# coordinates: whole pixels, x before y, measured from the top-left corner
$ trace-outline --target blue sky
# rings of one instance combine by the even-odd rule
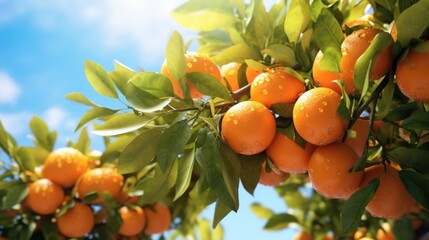
[[[64,147],[68,138],[74,139],[78,137],[73,131],[80,117],[87,111],[85,107],[68,101],[63,97],[68,93],[76,91],[81,92],[102,105],[112,104],[108,99],[101,97],[94,92],[84,77],[83,62],[87,59],[94,61],[111,70],[115,59],[135,69],[143,68],[148,71],[158,71],[164,59],[164,51],[169,35],[173,30],[177,30],[187,39],[196,36],[194,32],[188,31],[176,24],[169,14],[175,7],[180,5],[185,0],[158,0],[154,1],[132,0],[121,1],[117,0],[95,0],[91,1],[77,0],[73,1],[43,0],[34,1],[30,0],[15,1],[11,0],[0,0],[0,118],[7,130],[13,134],[20,144],[30,144],[28,137],[28,122],[33,115],[37,115],[46,120],[50,128],[58,130],[59,136],[57,147]],[[256,191],[254,199],[242,190],[240,194],[241,205],[237,214],[232,213],[222,222],[225,232],[225,239],[291,239],[291,233],[297,232],[297,229],[275,232],[267,232],[262,230],[264,223],[249,211],[249,205],[253,202],[262,202],[278,213],[287,211],[283,201],[277,196],[272,188],[260,186]],[[95,141],[93,148],[101,147],[98,136],[91,136]],[[204,212],[205,217],[212,218],[212,208]]]

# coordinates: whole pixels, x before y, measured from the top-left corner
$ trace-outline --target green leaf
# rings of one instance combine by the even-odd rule
[[[266,154],[264,153],[259,153],[261,154],[251,155],[239,155],[241,163],[240,174],[240,178],[243,185],[245,189],[249,194],[253,195],[255,189],[258,184],[260,176],[262,163],[267,159]]]
[[[350,120],[353,118],[351,118],[349,109],[347,107],[346,101],[344,97],[341,97],[340,103],[337,109],[337,113],[342,119],[346,120]]]
[[[110,118],[102,124],[94,127],[93,133],[102,136],[113,136],[122,134],[134,131],[139,129],[143,127],[155,119],[156,117],[147,116],[143,115],[144,116],[139,116],[133,113],[125,113],[123,114],[116,115]]]
[[[220,221],[231,212],[231,209],[223,202],[219,200],[217,202],[216,200],[215,212],[213,221],[212,226],[213,228],[217,227]]]
[[[239,206],[239,198],[238,194],[239,182],[239,175],[241,167],[241,163],[237,153],[234,152],[229,146],[222,142],[221,141],[219,150],[220,156],[220,165],[224,180],[229,193],[233,200],[236,206],[236,209],[233,208],[232,210],[237,210]]]
[[[375,0],[375,2],[379,4],[391,12],[394,12],[395,8],[395,0]]]
[[[7,193],[3,200],[2,208],[5,209],[10,209],[15,205],[21,202],[27,196],[28,192],[28,188],[26,183],[20,183],[12,185],[10,188],[7,189]]]
[[[191,72],[193,73],[188,73],[186,74],[186,78],[191,82],[200,93],[213,97],[218,97],[227,100],[233,101],[233,100],[229,92],[225,86],[215,77],[207,73],[203,72]]]
[[[258,217],[262,219],[268,219],[272,217],[275,213],[270,209],[258,203],[253,203],[250,207],[251,211]]]
[[[83,115],[76,128],[75,131],[78,131],[86,126],[90,122],[100,118],[110,116],[116,113],[119,110],[113,110],[108,108],[100,107],[93,107],[95,108],[89,110]]]
[[[114,67],[115,71],[118,71],[123,72],[130,76],[132,76],[136,74],[136,72],[129,67],[125,65],[117,60],[115,60],[114,63]]]
[[[369,81],[368,75],[370,71],[371,65],[374,59],[377,55],[391,44],[393,40],[390,34],[385,32],[379,32],[375,37],[368,48],[358,59],[355,64],[354,79],[354,83],[357,89],[365,96],[364,86],[368,84],[367,78]]]
[[[408,129],[420,130],[429,130],[429,112],[419,112],[421,113],[417,113],[406,119],[405,119],[401,125],[401,127]]]
[[[288,227],[290,223],[294,223],[298,222],[298,220],[295,216],[285,213],[281,213],[283,214],[277,214],[270,217],[264,227],[264,230],[273,231],[275,231],[287,228]]]
[[[132,82],[128,82],[125,87],[125,95],[127,100],[131,103],[133,108],[139,111],[144,112],[153,112],[161,110],[165,107],[170,103],[172,98],[165,98],[159,99],[161,98],[156,97],[149,93],[140,89],[133,84]]]
[[[314,32],[317,43],[319,47],[323,53],[329,48],[331,48],[340,53],[341,45],[344,39],[344,36],[341,27],[339,23],[335,18],[335,17],[329,14],[321,14],[318,18],[315,24],[315,28]]]
[[[36,162],[35,158],[27,149],[23,147],[19,147],[16,153],[16,160],[19,164],[21,168],[22,171],[27,171],[34,172],[35,169],[37,165]]]
[[[169,97],[174,97],[174,92],[173,87],[169,79],[165,76],[161,74],[150,72],[144,72],[136,75],[132,78],[130,80],[136,87],[158,98]]]
[[[290,47],[286,45],[280,44],[272,44],[262,51],[263,53],[268,55],[275,59],[276,63],[282,64],[286,66],[292,66],[296,64],[295,54],[294,50]]]
[[[416,102],[411,102],[409,103],[400,105],[391,110],[386,116],[385,118],[388,120],[393,122],[402,120],[407,118],[415,111],[419,108],[419,104]]]
[[[376,191],[379,185],[380,181],[376,178],[377,179],[372,180],[368,185],[363,188],[358,190],[347,200],[342,208],[341,217],[342,235],[346,235],[357,229],[361,220],[361,218],[366,206],[372,198]]]
[[[340,66],[341,52],[337,49],[332,48],[334,47],[329,47],[324,50],[324,51],[322,59],[320,61],[320,65],[321,69],[333,72],[340,72]]]
[[[395,21],[397,29],[398,36],[398,40],[403,47],[407,47],[412,39],[417,39],[421,38],[423,33],[428,29],[429,25],[429,18],[427,18],[427,14],[429,11],[429,0],[421,0],[401,12]]]
[[[396,239],[416,239],[412,224],[412,221],[415,221],[405,216],[400,219],[394,221],[391,227],[391,228]]]
[[[95,107],[99,107],[99,105],[86,98],[82,93],[77,92],[73,92],[66,95],[65,96],[66,99],[79,103],[89,106]]]
[[[264,6],[263,1],[251,1],[248,10],[247,26],[244,32],[244,37],[247,41],[246,42],[256,46],[260,49],[262,49],[266,47],[267,40],[270,36],[272,34],[273,26],[271,26],[271,22],[269,17]]]
[[[161,170],[165,173],[166,170],[171,168],[172,165],[177,158],[179,154],[183,152],[185,146],[189,140],[192,134],[192,130],[188,124],[187,120],[183,120],[173,124],[173,125],[163,131],[158,141],[156,153],[156,160],[159,165]]]
[[[30,121],[30,128],[32,131],[34,135],[36,142],[35,141],[36,144],[41,146],[51,152],[53,148],[55,143],[55,139],[50,139],[50,135],[48,127],[44,121],[40,118],[36,116],[34,116]]]
[[[155,157],[159,137],[163,129],[157,128],[146,130],[139,135],[127,145],[120,156],[118,163],[118,172],[122,174],[137,172],[144,167],[150,164],[150,163]]]
[[[109,72],[108,74],[111,79],[116,87],[117,87],[122,94],[125,94],[125,87],[127,83],[135,74],[136,73],[131,74],[123,71],[116,70],[116,71]]]
[[[213,6],[206,6],[209,4],[207,2],[189,1],[174,10],[172,13],[173,18],[180,24],[187,28],[198,31],[206,32],[215,30],[219,28],[223,28],[234,23],[236,20],[236,18],[233,11],[225,7],[224,8]]]
[[[14,151],[14,149],[17,145],[16,140],[5,130],[1,121],[0,122],[0,148],[3,149],[4,152],[10,156],[11,156]]]
[[[224,65],[231,62],[242,62],[246,59],[250,59],[259,60],[261,59],[261,55],[255,50],[247,45],[242,43],[240,43],[231,46],[223,50],[212,58],[218,65]]]
[[[210,224],[208,220],[203,219],[199,221],[197,221],[197,225],[200,239],[208,240],[212,239],[211,236],[211,229]]]
[[[294,104],[275,103],[276,104],[272,104],[270,108],[277,114],[281,116],[282,117],[287,118],[291,118],[292,116]]]
[[[76,148],[81,152],[85,154],[86,153],[90,150],[90,139],[88,135],[87,129],[86,128],[82,130],[79,136],[78,140],[76,144]]]
[[[383,89],[381,97],[382,98],[377,101],[377,106],[378,110],[376,113],[376,119],[382,119],[387,116],[389,112],[393,97],[395,89],[395,84],[393,80],[393,76],[392,75],[388,76],[391,78],[384,89]]]
[[[175,196],[173,201],[176,201],[179,197],[183,195],[188,188],[190,184],[191,179],[194,166],[194,160],[195,146],[194,146],[190,149],[185,149],[185,150],[181,158],[178,159],[178,173],[177,182],[175,185]]]
[[[180,34],[176,31],[174,31],[171,36],[167,45],[166,52],[166,62],[168,70],[172,77],[177,81],[184,76],[184,75],[186,71],[186,67],[185,52],[183,40]]]
[[[412,148],[402,147],[398,147],[389,151],[388,154],[391,158],[393,160],[397,162],[402,166],[412,168],[421,173],[424,174],[428,175],[429,173],[429,166],[427,163],[426,159],[429,159],[429,151],[425,150]]]
[[[425,208],[429,208],[429,179],[416,172],[407,170],[402,170],[404,171],[399,171],[399,176],[405,187],[415,200],[421,205]]]
[[[288,38],[291,43],[297,42],[301,33],[302,33],[311,19],[311,11],[307,0],[296,0],[290,2],[289,8],[284,24],[284,30]]]
[[[98,64],[88,60],[86,60],[85,63],[85,74],[92,87],[101,95],[113,98],[117,98],[118,96],[114,86],[106,71],[99,65]]]
[[[56,224],[51,221],[40,221],[41,223],[41,228],[43,235],[43,239],[48,240],[60,240],[61,238],[61,236],[57,229]]]

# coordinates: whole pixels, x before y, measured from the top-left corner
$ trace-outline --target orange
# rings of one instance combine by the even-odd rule
[[[94,226],[94,215],[91,208],[84,204],[79,202],[75,202],[73,207],[69,209],[62,215],[57,218],[57,223],[58,229],[60,233],[67,237],[74,238],[79,238],[91,232]]]
[[[368,138],[370,123],[369,121],[364,119],[358,118],[352,126],[351,129],[355,132],[356,136],[354,138],[347,136],[346,141],[345,139],[345,144],[349,145],[356,153],[359,157],[363,155],[364,149],[368,142]]]
[[[396,238],[393,233],[391,227],[389,223],[385,222],[381,224],[382,230],[381,228],[377,230],[377,240],[396,240]]]
[[[294,236],[294,240],[312,240],[313,238],[311,234],[305,231],[302,231],[298,233]]]
[[[303,173],[307,172],[308,168],[308,161],[311,155],[315,148],[315,146],[311,144],[307,143],[304,149],[296,143],[291,139],[285,135],[279,132],[277,132],[274,139],[270,145],[267,149],[267,155],[276,166],[281,170],[287,173]]]
[[[335,91],[339,94],[341,95],[342,94],[340,86],[335,81],[340,79],[340,74],[335,72],[330,72],[332,71],[322,69],[320,65],[320,62],[323,56],[323,52],[319,51],[315,57],[312,69],[313,79],[317,87],[326,87],[331,89]],[[352,92],[347,92],[348,88],[346,86],[346,91],[349,95]]]
[[[268,108],[270,108],[272,104],[279,103],[294,103],[297,99],[306,89],[304,83],[295,77],[284,71],[283,68],[275,68],[277,69],[272,69],[267,72],[259,74],[252,83],[250,91],[250,95],[252,100],[260,102],[264,104]]]
[[[240,87],[239,88],[238,76],[238,72],[241,66],[241,64],[235,62],[231,62],[231,63],[224,65],[220,68],[221,73],[222,75],[228,82],[231,87],[231,90],[234,91],[238,90]]]
[[[215,62],[210,58],[195,52],[188,52],[185,54],[186,66],[186,73],[197,72],[204,72],[209,74],[215,77],[220,81],[224,83],[219,69]],[[183,93],[179,83],[178,79],[173,79],[168,69],[167,64],[169,64],[165,61],[162,66],[161,73],[169,78],[173,86],[175,94],[182,98],[183,98]],[[190,92],[192,98],[202,98],[204,95],[197,90],[191,83],[187,83],[189,84]]]
[[[362,181],[360,185],[362,187],[366,186],[369,182],[375,178],[379,178],[380,182],[379,186],[374,195],[366,207],[366,210],[372,215],[376,217],[390,219],[400,219],[404,214],[408,213],[415,204],[415,202],[402,183],[398,175],[398,171],[390,166],[386,166],[386,173],[383,165],[377,165],[365,169],[365,173]]]
[[[315,145],[326,145],[341,139],[345,131],[346,125],[347,124],[337,113],[337,109],[340,103],[340,95],[331,89],[321,87],[319,88],[315,88],[308,91],[301,95],[296,102],[293,111],[293,120],[296,130],[302,138],[303,138],[308,142]]]
[[[261,170],[259,181],[260,184],[268,186],[274,186],[278,185],[283,182],[286,178],[287,174],[283,172],[278,170],[272,169],[271,168],[271,172],[267,172],[266,169],[266,163],[265,161],[262,165]]]
[[[347,94],[355,91],[354,78],[354,72],[355,64],[357,60],[366,50],[369,46],[376,35],[382,31],[374,28],[365,28],[356,31],[346,37],[343,42],[341,46],[341,50],[342,56],[340,62],[340,67],[342,71],[341,76],[345,84]],[[370,74],[370,80],[375,80],[380,78],[386,74],[391,67],[393,58],[392,45],[390,45],[375,57]]]
[[[26,203],[31,210],[39,214],[45,215],[54,213],[61,205],[64,199],[64,192],[62,188],[57,184],[48,179],[39,179],[31,184],[29,187],[29,192],[26,199]]]
[[[397,65],[396,74],[396,80],[399,88],[403,94],[409,98],[419,102],[429,102],[429,68],[428,70],[429,62],[429,51],[424,52],[411,49],[405,59]],[[424,43],[429,47],[429,40]]]
[[[389,27],[390,27],[390,33],[395,43],[397,40],[397,28],[395,22],[396,21],[392,21]]]
[[[167,206],[162,203],[158,202],[151,208],[146,208],[145,207],[144,212],[146,216],[146,222],[145,233],[149,235],[151,235],[161,233],[169,229],[169,228],[171,221],[171,215],[170,211]]]
[[[78,178],[87,170],[88,166],[87,159],[82,153],[75,149],[67,147],[68,148],[60,148],[49,154],[43,165],[42,172],[43,177],[51,180],[56,183],[61,185],[64,187],[69,187],[73,186]]]
[[[235,105],[228,110],[222,120],[222,136],[226,142],[235,152],[246,155],[251,155],[259,153],[265,150],[270,144],[274,138],[276,131],[276,123],[273,114],[261,103],[254,101],[244,101]]]
[[[354,193],[358,188],[363,176],[363,171],[350,173],[349,171],[355,164],[358,160],[358,157],[354,151],[348,145],[341,143],[332,143],[332,144],[316,148],[309,160],[309,176],[315,190],[322,195],[329,198],[337,198],[346,199]]]
[[[122,221],[122,224],[119,230],[119,234],[126,236],[134,236],[140,233],[143,229],[146,221],[143,209],[138,206],[132,209],[131,209],[126,206],[124,206],[119,209],[119,213],[121,217]]]
[[[118,174],[116,168],[109,168],[106,167],[102,168],[97,168],[90,170],[84,174],[83,174],[77,184],[77,190],[78,194],[81,199],[85,197],[89,193],[94,192],[98,192],[98,197],[92,203],[96,204],[104,202],[103,192],[109,192],[113,197],[117,197],[120,193],[123,182],[123,176],[120,174]]]
[[[246,78],[248,83],[251,84],[257,76],[263,72],[262,70],[257,70],[253,68],[252,68],[249,66],[247,66],[245,74],[246,74]]]

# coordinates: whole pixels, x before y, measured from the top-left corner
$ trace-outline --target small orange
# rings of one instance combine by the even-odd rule
[[[78,238],[82,237],[91,232],[94,226],[94,215],[91,208],[84,204],[79,202],[75,202],[74,206],[68,210],[63,214],[57,218],[57,223],[58,229],[63,236],[74,238]]]
[[[90,170],[84,174],[83,174],[77,184],[77,190],[78,194],[81,199],[87,194],[93,192],[98,192],[98,197],[92,203],[96,204],[98,203],[102,203],[104,200],[103,192],[109,192],[113,197],[117,197],[120,193],[123,182],[123,176],[120,174],[118,174],[116,168],[110,168],[104,167],[102,168],[97,168]]]
[[[379,178],[380,182],[379,186],[374,195],[366,207],[366,210],[374,216],[389,219],[398,219],[410,211],[415,204],[414,200],[408,192],[401,181],[397,170],[390,166],[386,166],[386,173],[383,165],[377,165],[365,169],[365,173],[362,181],[360,185],[361,188],[367,185],[372,180],[375,178]]]
[[[234,91],[238,90],[240,87],[239,88],[238,76],[238,72],[241,66],[241,64],[234,62],[232,62],[225,65],[221,66],[220,70],[222,74],[222,75],[228,82],[231,87],[231,90]]]
[[[393,233],[391,227],[389,223],[385,222],[381,224],[382,230],[381,228],[377,230],[377,240],[396,240],[396,238]]]
[[[88,163],[86,157],[82,153],[77,150],[73,148],[68,147],[66,148],[60,148],[49,154],[43,165],[42,171],[42,175],[46,178],[51,180],[56,183],[61,185],[64,187],[69,187],[73,186],[78,178],[86,171],[88,167]]]
[[[61,205],[65,197],[63,189],[57,184],[48,179],[39,179],[31,184],[29,187],[29,192],[26,199],[26,203],[31,210],[39,214],[44,215],[55,213],[55,212]]]
[[[337,113],[337,109],[340,103],[340,95],[333,90],[328,88],[321,87],[309,90],[300,96],[296,102],[293,109],[293,120],[296,130],[302,138],[303,138],[308,142],[315,145],[326,145],[332,143],[341,139],[345,131],[346,125],[347,124]]]
[[[124,206],[119,209],[119,213],[121,217],[122,221],[122,224],[119,230],[119,234],[126,236],[134,236],[140,233],[143,229],[145,225],[146,220],[145,215],[143,209],[138,206],[137,206],[132,209],[128,208],[127,206]]]
[[[245,74],[246,74],[246,78],[248,83],[251,84],[257,76],[263,72],[262,70],[258,70],[253,68],[249,66],[247,66]]]
[[[409,98],[419,102],[429,102],[429,51],[418,51],[411,49],[405,59],[397,65],[396,74],[396,80],[399,88],[403,94]],[[429,48],[429,40],[424,43]]]
[[[268,71],[269,72],[262,73],[257,76],[252,83],[250,91],[251,99],[259,102],[263,104],[268,108],[270,108],[272,104],[279,103],[294,103],[297,99],[306,89],[304,83],[295,77],[288,73],[284,71],[284,68],[276,68]]]
[[[276,131],[276,123],[273,114],[261,103],[254,101],[244,101],[235,105],[228,110],[222,120],[222,136],[226,142],[235,152],[246,155],[251,155],[259,153],[265,150],[270,144],[274,138]]]
[[[272,169],[271,172],[267,172],[266,169],[266,163],[265,161],[262,165],[261,170],[259,181],[260,184],[267,186],[274,186],[278,185],[283,182],[286,178],[287,174],[279,170]]]
[[[358,188],[363,176],[363,171],[350,173],[349,170],[355,165],[358,160],[358,157],[354,151],[348,145],[341,143],[333,143],[328,145],[317,147],[310,158],[308,167],[309,169],[309,176],[315,190],[322,195],[329,198],[337,198],[346,199],[352,195]]]
[[[298,233],[294,236],[294,240],[312,240],[313,238],[311,234],[306,231],[302,231]]]
[[[351,93],[355,91],[354,78],[354,74],[355,64],[358,59],[366,50],[370,45],[375,36],[382,31],[375,28],[365,28],[356,31],[346,37],[343,42],[341,46],[341,50],[342,56],[340,62],[340,67],[342,71],[341,76],[344,82],[347,89],[347,93]],[[392,44],[385,49],[375,57],[370,74],[370,80],[375,80],[380,78],[388,72],[392,65],[393,57]]]
[[[335,91],[339,94],[341,95],[342,94],[340,86],[335,81],[340,79],[340,74],[338,73],[327,70],[321,68],[320,62],[323,56],[323,52],[319,51],[315,57],[312,69],[313,79],[317,87],[326,87],[331,89]],[[350,94],[351,93],[348,84],[345,89],[348,94]]]
[[[171,221],[171,214],[169,208],[165,205],[162,203],[158,202],[151,208],[144,208],[144,212],[146,216],[146,222],[145,233],[149,235],[151,235],[161,233],[169,229]]]
[[[306,144],[305,148],[303,148],[296,143],[291,139],[285,135],[279,132],[277,132],[274,139],[270,145],[267,149],[267,155],[271,160],[278,168],[284,172],[289,173],[304,173],[308,171],[308,161],[311,155],[315,148],[315,146],[309,143]]]
[[[204,72],[209,74],[217,78],[220,82],[224,83],[219,69],[215,62],[210,58],[195,52],[188,52],[185,54],[186,66],[186,73],[197,72]],[[161,73],[169,78],[173,86],[175,94],[182,98],[183,98],[183,93],[177,78],[174,80],[169,71],[167,66],[167,62],[164,62],[161,69]],[[189,84],[190,92],[192,98],[202,98],[204,95],[197,90],[190,82]]]
[[[351,128],[355,133],[357,135],[353,138],[348,136],[345,141],[345,144],[349,145],[356,153],[359,157],[362,156],[364,150],[366,145],[367,145],[368,141],[370,123],[368,120],[364,119],[358,118],[355,122]]]

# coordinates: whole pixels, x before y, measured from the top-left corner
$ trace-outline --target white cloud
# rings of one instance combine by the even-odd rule
[[[19,96],[21,92],[21,90],[19,86],[14,80],[6,71],[0,70],[0,104],[4,104],[7,103],[11,104],[15,103]]]
[[[24,112],[8,113],[0,113],[0,120],[6,130],[7,131],[14,136],[19,136],[27,132],[29,128],[29,122],[32,116],[32,113],[23,111]]]
[[[69,130],[73,130],[76,124],[76,120],[70,117],[70,114],[64,109],[60,107],[54,106],[44,111],[44,113],[42,117],[46,122],[50,129],[57,130],[62,130],[60,129]]]
[[[96,0],[92,1],[80,0],[72,1],[42,0],[38,1],[26,0],[22,2],[8,1],[4,3],[0,0],[0,24],[2,18],[9,19],[18,17],[24,14],[28,14],[32,16],[35,24],[42,28],[54,30],[72,28],[89,30],[93,36],[75,35],[81,41],[96,41],[108,50],[126,46],[131,46],[136,49],[136,55],[139,55],[144,62],[150,62],[154,58],[164,57],[164,50],[169,36],[173,30],[178,29],[184,36],[186,40],[195,35],[178,25],[170,15],[173,10],[187,0],[158,0],[154,1],[132,0],[119,1],[117,0]],[[9,10],[7,14],[4,9]]]

